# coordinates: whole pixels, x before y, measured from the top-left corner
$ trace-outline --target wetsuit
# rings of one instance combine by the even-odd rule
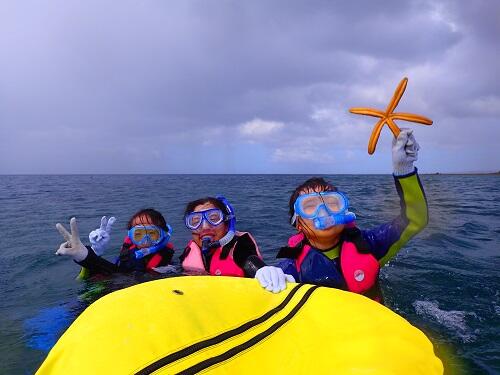
[[[88,256],[82,261],[77,263],[82,266],[85,270],[83,277],[89,277],[98,274],[105,275],[109,275],[113,273],[124,273],[153,271],[152,268],[169,265],[174,252],[173,246],[169,243],[163,248],[154,253],[136,260],[134,253],[136,249],[127,236],[121,248],[120,254],[115,263],[113,263],[97,255],[90,246],[86,246],[88,250]]]
[[[388,262],[409,240],[426,226],[428,221],[428,209],[424,191],[415,167],[414,172],[403,176],[394,176],[396,188],[400,199],[401,210],[400,215],[390,222],[369,230],[360,230],[354,229],[355,242],[359,252],[371,254],[381,266]],[[295,248],[287,247],[280,248],[277,257],[286,259],[280,262],[280,266],[285,272],[293,275],[297,282],[303,282],[323,285],[337,288],[346,289],[346,283],[343,277],[340,261],[340,252],[343,240],[347,237],[353,237],[353,229],[346,228],[341,236],[341,241],[334,248],[322,251],[315,249],[314,253],[317,257],[311,262],[306,262],[301,265],[301,269],[297,271],[295,260],[300,254],[304,245],[311,245],[306,241]],[[336,271],[338,277],[325,276],[320,269],[325,265]]]

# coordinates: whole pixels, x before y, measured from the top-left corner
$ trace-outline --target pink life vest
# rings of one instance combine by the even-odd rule
[[[237,243],[237,238],[247,234],[254,244],[258,257],[262,258],[258,247],[254,239],[250,233],[237,231],[235,235],[236,239],[226,258],[221,259],[222,247],[217,248],[211,258],[209,270],[209,274],[219,276],[229,276],[244,277],[244,271],[235,262],[233,258],[233,253]],[[190,240],[186,248],[186,255],[182,262],[183,269],[187,271],[193,271],[199,273],[208,273],[205,269],[201,250],[197,244],[192,240]]]
[[[341,271],[349,291],[362,294],[371,289],[376,283],[380,267],[376,258],[371,254],[360,253],[353,242],[344,240],[341,247],[340,254],[340,265]],[[307,255],[312,250],[311,246],[306,244],[303,247],[299,255],[295,260],[295,266],[300,275],[302,263]],[[288,243],[289,247],[297,247],[304,239],[304,233],[299,233],[289,238]],[[334,267],[333,261],[331,266]]]

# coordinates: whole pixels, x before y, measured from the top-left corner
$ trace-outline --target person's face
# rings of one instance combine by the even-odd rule
[[[209,223],[204,219],[201,225],[197,230],[192,232],[192,238],[195,243],[201,248],[202,244],[202,239],[205,237],[210,237],[211,242],[220,240],[226,234],[228,230],[228,226],[226,222],[222,222],[220,225],[214,226]],[[212,203],[208,202],[203,204],[198,205],[194,208],[193,212],[197,212],[204,211],[209,209],[218,208]]]
[[[136,217],[135,217],[132,222],[132,227],[140,225],[155,225],[149,215],[141,215]],[[145,248],[151,246],[151,244],[145,243],[146,244],[136,245],[136,247],[140,249]]]
[[[326,242],[330,239],[336,239],[344,229],[345,225],[336,225],[323,230],[316,229],[312,219],[306,219],[299,216],[297,222],[297,229],[303,233],[308,240],[318,240],[322,242]],[[300,192],[299,195],[302,195],[317,192],[322,192],[326,190],[320,188],[314,189],[308,188]]]

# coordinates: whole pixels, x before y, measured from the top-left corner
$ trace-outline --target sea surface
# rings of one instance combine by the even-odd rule
[[[118,219],[113,229],[111,245],[104,257],[113,260],[126,233],[126,222],[133,213],[142,208],[152,207],[161,211],[175,230],[172,239],[179,255],[191,236],[183,224],[182,218],[186,202],[205,196],[224,194],[233,205],[238,218],[237,229],[253,232],[267,261],[273,265],[276,252],[293,232],[288,220],[288,199],[294,188],[311,176],[301,175],[80,175],[0,176],[0,374],[30,374],[36,370],[55,341],[87,305],[110,290],[143,281],[129,277],[119,277],[105,283],[92,284],[74,280],[80,268],[68,258],[55,256],[54,252],[63,240],[55,228],[57,221],[69,225],[69,218],[77,216],[82,242],[98,226],[102,215],[114,215]],[[487,374],[500,373],[500,177],[493,175],[422,175],[421,179],[426,192],[430,211],[429,226],[408,243],[381,272],[381,281],[386,305],[426,333],[434,344],[436,352],[443,361],[447,374]],[[330,175],[325,177],[349,195],[352,209],[357,215],[358,227],[367,228],[392,220],[399,212],[399,202],[392,175]]]

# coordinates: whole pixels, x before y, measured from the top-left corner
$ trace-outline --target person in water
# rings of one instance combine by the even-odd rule
[[[288,240],[288,246],[281,248],[276,257],[282,259],[280,266],[285,273],[293,275],[296,281],[343,289],[367,295],[379,300],[378,276],[380,268],[392,258],[408,240],[417,234],[428,224],[428,211],[426,199],[417,171],[412,162],[416,161],[419,147],[410,129],[402,129],[397,139],[394,139],[392,148],[393,174],[400,201],[401,208],[399,216],[390,222],[369,230],[359,230],[355,223],[355,214],[349,211],[349,202],[346,194],[339,192],[336,187],[321,178],[311,178],[295,189],[290,198],[289,205],[289,212],[291,223],[298,232]]]
[[[101,227],[89,233],[90,246],[84,246],[79,239],[76,218],[70,220],[71,234],[59,223],[55,226],[66,240],[55,253],[59,255],[69,255],[83,267],[79,277],[87,277],[99,274],[108,275],[113,273],[148,272],[157,273],[171,262],[174,251],[173,245],[169,242],[172,230],[161,213],[153,209],[149,208],[136,212],[130,219],[127,225],[128,232],[125,238],[116,262],[111,262],[101,257],[109,242],[111,229],[116,218],[112,217],[108,220],[105,216],[101,220]]]
[[[240,232],[235,229],[236,219],[233,208],[223,196],[216,197],[208,197],[196,200],[187,204],[184,217],[185,225],[192,233],[192,237],[180,258],[182,266],[185,271],[211,275],[245,277],[256,278],[264,289],[275,293],[285,290],[287,282],[295,282],[294,278],[284,273],[281,268],[265,265],[256,242],[252,235],[247,232]]]

